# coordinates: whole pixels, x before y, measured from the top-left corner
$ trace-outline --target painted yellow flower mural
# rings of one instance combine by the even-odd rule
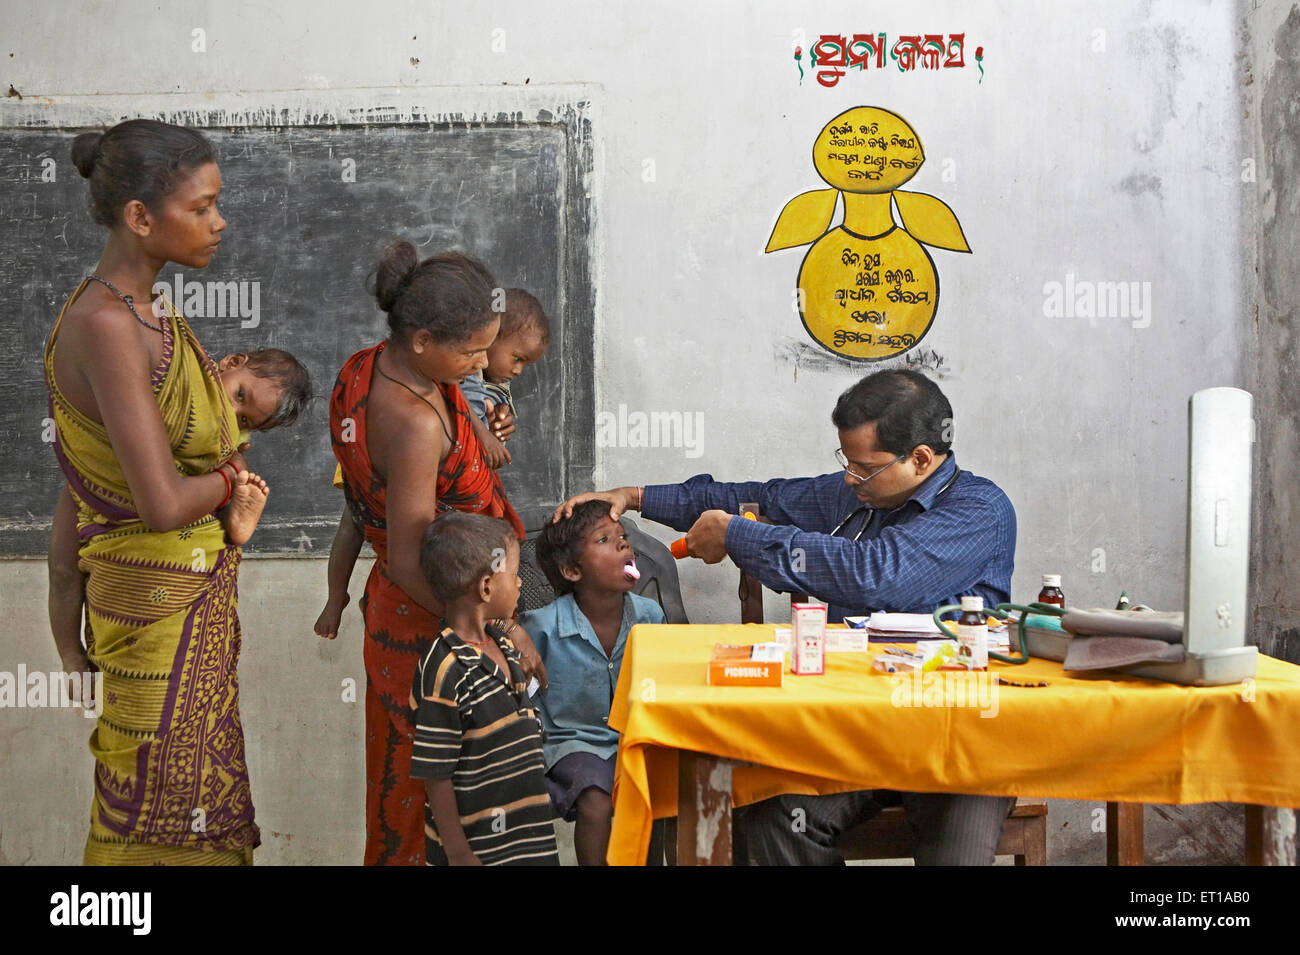
[[[901,116],[880,107],[859,106],[839,114],[821,132],[813,145],[814,168],[830,188],[811,191],[792,198],[782,210],[765,249],[767,253],[812,243],[799,271],[799,311],[807,332],[825,348],[850,359],[872,361],[893,357],[917,345],[928,331],[938,308],[939,280],[926,245],[958,252],[971,252],[960,225],[951,209],[937,197],[898,188],[915,175],[926,158],[919,136]],[[844,206],[843,223],[832,230],[830,226],[841,194]],[[902,226],[894,221],[895,206]]]

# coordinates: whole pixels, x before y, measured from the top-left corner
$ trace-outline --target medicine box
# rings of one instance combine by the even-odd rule
[[[708,664],[707,684],[713,686],[783,686],[784,650],[780,643],[763,643],[750,645],[733,645],[715,644]]]
[[[825,668],[827,607],[823,604],[791,604],[791,671],[797,675],[824,674]]]

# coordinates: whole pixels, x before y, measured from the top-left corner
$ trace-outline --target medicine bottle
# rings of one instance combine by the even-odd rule
[[[986,619],[983,612],[983,598],[978,596],[961,596],[962,613],[958,620],[958,640],[962,649],[962,655],[970,668],[983,670],[988,668],[988,631]]]
[[[1045,574],[1042,577],[1042,588],[1037,597],[1037,603],[1050,604],[1065,609],[1065,597],[1060,587],[1061,575]]]

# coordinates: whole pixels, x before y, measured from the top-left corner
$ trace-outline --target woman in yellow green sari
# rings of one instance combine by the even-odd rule
[[[236,674],[240,643],[235,591],[241,546],[253,531],[269,492],[239,454],[241,422],[220,384],[217,368],[174,305],[152,293],[157,274],[168,260],[190,268],[204,268],[216,252],[225,224],[215,205],[222,181],[209,143],[198,132],[149,120],[135,120],[75,138],[72,161],[90,183],[92,214],[110,233],[95,272],[80,284],[59,315],[45,348],[45,370],[58,459],[68,482],[59,508],[75,509],[79,568],[86,576],[86,648],[81,648],[77,622],[51,608],[51,620],[66,670],[102,672],[100,714],[89,744],[96,760],[91,826],[84,856],[86,864],[247,864],[260,840],[249,791]],[[69,543],[52,539],[52,551]]]

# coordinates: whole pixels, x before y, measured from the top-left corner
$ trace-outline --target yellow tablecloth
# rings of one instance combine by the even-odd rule
[[[993,663],[993,672],[1021,682],[1046,679],[1049,687],[1023,688],[973,683],[935,684],[946,675],[887,675],[872,672],[868,653],[829,653],[825,675],[797,677],[787,671],[783,688],[711,687],[705,684],[706,663],[714,643],[743,644],[773,640],[772,625],[640,625],[631,630],[609,723],[621,732],[614,796],[614,816],[608,859],[613,864],[640,864],[646,857],[653,818],[676,815],[678,748],[761,764],[733,772],[733,802],[740,806],[781,793],[823,794],[869,788],[1177,804],[1219,801],[1300,807],[1300,667],[1260,655],[1253,684],[1194,688],[1128,677],[1066,676],[1059,663],[1035,659],[1022,666]]]

